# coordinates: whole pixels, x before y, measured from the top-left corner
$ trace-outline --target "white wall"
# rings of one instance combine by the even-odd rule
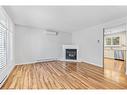
[[[72,42],[73,44],[77,44],[79,47],[79,58],[82,62],[83,61],[99,66],[103,67],[103,28],[111,27],[114,26],[127,23],[127,17],[126,17],[119,19],[109,22],[103,24],[97,25],[96,26],[87,28],[88,29],[80,30],[78,31],[73,33],[72,36]],[[99,44],[98,41],[98,40],[100,40]]]
[[[16,25],[16,52],[15,50],[16,54],[16,64],[23,64],[35,62],[39,60],[47,59],[51,59],[51,58],[55,59],[56,58],[61,59],[62,55],[62,45],[65,44],[71,44],[72,42],[72,37],[71,33],[58,33],[58,35],[57,36],[53,35],[49,35],[45,34],[43,30],[35,28],[26,27],[24,26]]]
[[[4,82],[5,81],[14,67],[15,65],[15,57],[14,53],[15,55],[14,51],[15,47],[14,49],[15,45],[14,41],[15,39],[15,26],[13,22],[10,17],[9,17],[5,11],[2,7],[0,7],[0,11],[3,11],[5,14],[6,18],[8,22],[8,44],[7,48],[8,46],[7,51],[7,62],[6,67],[1,70],[0,71],[0,81],[1,81],[5,78],[5,79],[0,85],[0,88]],[[6,79],[5,76],[6,76],[7,76]]]
[[[84,61],[89,63],[94,64],[98,66],[99,66],[103,65],[101,64],[102,60],[101,58],[102,54],[102,44],[100,44],[98,43],[98,39],[104,39],[100,36],[103,36],[101,32],[102,32],[101,29],[103,28],[96,26],[98,27],[93,27],[83,30],[75,32],[72,34],[72,43],[78,45],[79,49],[79,59],[80,61]]]

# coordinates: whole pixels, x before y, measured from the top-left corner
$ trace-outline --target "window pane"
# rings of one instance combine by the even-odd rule
[[[111,38],[106,38],[106,45],[111,45]]]
[[[113,42],[113,45],[119,45],[119,41],[120,37],[114,37],[112,38]]]

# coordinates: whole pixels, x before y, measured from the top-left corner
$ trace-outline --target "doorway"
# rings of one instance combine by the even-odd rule
[[[108,78],[112,79],[116,81],[121,81],[121,80],[123,81],[126,77],[125,78],[126,68],[126,24],[121,25],[108,28],[105,28],[104,31],[104,75]]]

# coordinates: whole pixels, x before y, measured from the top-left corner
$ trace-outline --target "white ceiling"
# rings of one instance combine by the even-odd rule
[[[39,28],[52,30],[60,32],[72,32],[80,30],[88,27],[106,22],[112,20],[126,16],[127,16],[127,7],[125,6],[118,7],[118,6],[81,6],[4,6],[4,7],[7,12],[11,17],[15,24],[37,27]]]

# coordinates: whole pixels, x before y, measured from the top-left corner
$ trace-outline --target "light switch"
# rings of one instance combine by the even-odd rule
[[[100,43],[100,40],[96,41],[99,43]]]

